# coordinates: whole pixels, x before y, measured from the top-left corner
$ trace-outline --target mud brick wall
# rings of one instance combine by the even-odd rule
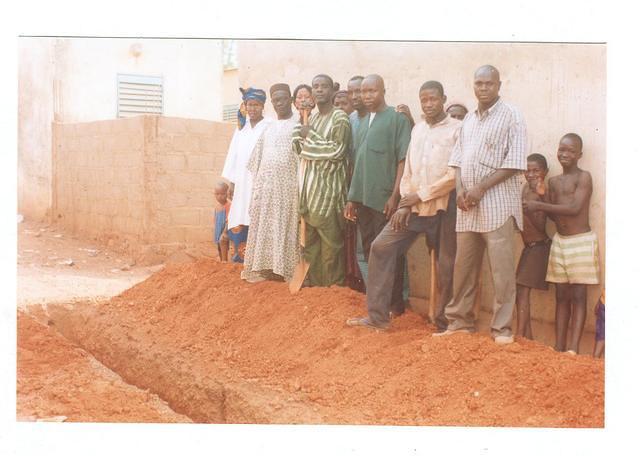
[[[103,240],[114,239],[124,243],[125,248],[137,256],[166,256],[182,249],[194,255],[214,255],[212,240],[213,188],[220,175],[234,126],[229,124],[200,120],[154,116],[142,116],[133,118],[71,124],[54,124],[54,168],[53,203],[55,220],[72,233]]]

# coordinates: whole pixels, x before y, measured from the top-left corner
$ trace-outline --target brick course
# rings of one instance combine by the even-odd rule
[[[212,256],[216,253],[211,244],[214,204],[213,189],[220,175],[234,128],[234,124],[157,116],[142,116],[133,118],[71,124],[53,124],[56,158],[54,177],[54,218],[67,230],[99,239],[118,239],[125,241],[132,254],[151,251],[167,255],[180,249]]]

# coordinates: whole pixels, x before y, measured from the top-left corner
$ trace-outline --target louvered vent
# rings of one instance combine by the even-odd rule
[[[223,108],[223,121],[228,122],[236,122],[237,120],[237,112],[239,107],[236,103],[231,105],[224,105]]]
[[[163,114],[163,84],[162,77],[118,74],[118,117],[129,117],[147,114]]]

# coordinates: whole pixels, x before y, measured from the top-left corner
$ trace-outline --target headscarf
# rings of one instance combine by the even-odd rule
[[[242,94],[242,99],[243,101],[237,113],[238,123],[238,129],[242,129],[246,123],[246,107],[245,103],[250,100],[254,100],[259,102],[263,104],[263,106],[266,101],[266,93],[261,89],[257,89],[250,87],[247,89],[239,88]]]

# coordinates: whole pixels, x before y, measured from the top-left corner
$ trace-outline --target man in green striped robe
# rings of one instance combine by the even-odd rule
[[[346,181],[348,157],[351,139],[351,129],[349,119],[345,112],[333,106],[332,99],[334,92],[333,80],[328,75],[318,75],[312,81],[312,93],[319,111],[310,118],[309,125],[299,125],[294,128],[292,142],[294,151],[300,156],[300,211],[305,223],[305,259],[310,265],[308,276],[310,285],[317,286],[343,285],[345,276],[344,249],[344,225],[343,210],[346,201],[347,187]]]

